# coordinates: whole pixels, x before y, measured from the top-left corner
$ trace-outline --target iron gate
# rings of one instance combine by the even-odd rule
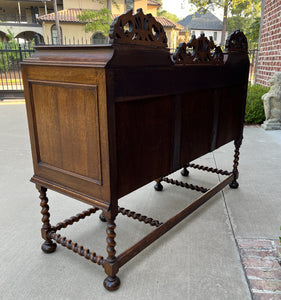
[[[34,51],[33,47],[27,44],[22,45],[16,44],[3,44],[0,48],[0,99],[15,97],[23,97],[23,87],[21,74],[20,67],[20,62],[26,58],[32,55]]]

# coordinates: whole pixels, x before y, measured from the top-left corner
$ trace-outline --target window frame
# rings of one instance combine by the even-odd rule
[[[60,44],[58,42],[58,36],[56,26],[56,24],[53,24],[51,27],[51,37],[52,45],[56,45]],[[62,29],[60,25],[59,28],[61,36],[61,44],[63,39],[62,34]],[[54,32],[56,32],[56,37],[54,37]],[[56,42],[53,41],[57,40],[56,41]]]

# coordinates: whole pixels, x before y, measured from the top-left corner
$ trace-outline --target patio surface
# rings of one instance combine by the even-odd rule
[[[186,299],[190,300],[221,299],[239,300],[256,299],[281,299],[281,268],[278,262],[280,228],[281,222],[281,131],[266,131],[256,126],[246,127],[239,160],[239,187],[236,191],[227,187],[213,198],[120,269],[118,275],[121,280],[120,289],[114,292],[108,292],[103,287],[103,281],[106,276],[102,268],[58,245],[56,252],[48,255],[41,251],[41,216],[37,190],[29,180],[33,172],[26,116],[24,104],[20,102],[0,102],[0,244],[0,299],[135,299]],[[166,220],[182,209],[199,195],[195,192],[163,183],[165,189],[161,192],[156,192],[151,183],[119,200],[120,205],[162,221]],[[106,257],[105,224],[99,221],[97,213],[62,231],[62,235]],[[153,229],[149,226],[120,215],[117,219],[116,239],[118,255]],[[48,190],[51,218],[52,225],[88,208],[89,206]],[[232,170],[234,146],[230,143],[197,160],[201,164],[228,170]],[[219,182],[220,176],[191,169],[189,177],[184,178],[177,172],[173,174],[173,178],[208,187]]]

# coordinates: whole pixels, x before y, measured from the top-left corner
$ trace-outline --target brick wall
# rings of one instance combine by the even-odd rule
[[[263,21],[261,29],[260,41],[259,54],[256,77],[256,83],[261,84],[265,86],[269,86],[268,80],[272,77],[274,73],[278,71],[281,72],[281,0],[264,0]]]

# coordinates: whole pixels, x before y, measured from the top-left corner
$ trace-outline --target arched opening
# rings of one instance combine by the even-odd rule
[[[22,32],[17,35],[16,38],[17,40],[18,38],[21,43],[20,39],[23,40],[24,43],[29,43],[33,41],[34,39],[35,44],[40,44],[44,43],[44,39],[42,35],[38,33],[31,31],[24,31],[26,32]]]
[[[59,44],[58,41],[58,35],[56,25],[54,25],[56,24],[52,25],[51,30],[52,44],[55,45]],[[62,34],[62,30],[60,26],[61,44],[63,39]]]
[[[107,39],[103,33],[99,32],[97,33],[96,33],[92,36],[91,41],[92,44],[103,44],[107,43]]]

